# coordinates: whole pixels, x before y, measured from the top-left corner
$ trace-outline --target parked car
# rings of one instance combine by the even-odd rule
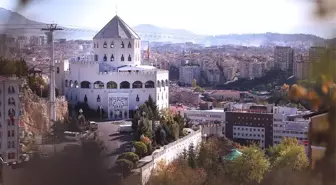
[[[68,140],[76,141],[80,139],[80,135],[82,135],[78,132],[74,132],[66,131],[64,133],[64,138]]]

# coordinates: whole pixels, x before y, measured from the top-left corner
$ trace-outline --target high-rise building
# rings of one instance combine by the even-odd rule
[[[293,73],[296,79],[301,80],[310,78],[311,74],[311,63],[308,58],[307,56],[300,55],[295,58],[294,67]]]
[[[0,155],[3,160],[8,163],[12,163],[18,161],[20,147],[19,139],[20,135],[19,130],[21,110],[20,105],[20,100],[19,96],[20,92],[20,82],[17,78],[11,77],[0,77]]]
[[[293,71],[294,53],[294,52],[293,48],[286,46],[276,46],[274,50],[274,67],[280,69],[284,71],[288,71],[292,73]]]
[[[197,84],[200,83],[200,74],[201,68],[199,66],[195,65],[191,66],[184,66],[180,67],[179,72],[179,79],[180,83],[187,85],[192,85],[192,81],[195,79]]]

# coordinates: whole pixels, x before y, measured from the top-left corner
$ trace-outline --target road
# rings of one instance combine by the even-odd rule
[[[106,149],[103,154],[106,158],[106,162],[105,163],[107,168],[110,169],[114,164],[119,154],[123,152],[125,144],[133,140],[133,135],[129,134],[124,134],[120,135],[118,131],[119,126],[110,122],[97,122],[98,126],[97,134],[98,138],[102,140],[104,142]],[[12,169],[6,166],[5,165],[3,169],[4,175],[4,181],[6,185],[19,185],[23,184],[22,180],[20,178],[16,178],[25,174],[36,175],[38,174],[32,174],[25,172],[24,168]],[[22,178],[25,179],[27,178]]]
[[[133,140],[133,135],[129,134],[119,134],[118,129],[119,126],[109,121],[107,122],[97,122],[98,126],[97,134],[99,139],[100,139],[104,142],[106,149],[104,152],[106,157],[106,163],[108,167],[109,168],[113,166],[119,154],[123,152],[125,147],[125,144]]]

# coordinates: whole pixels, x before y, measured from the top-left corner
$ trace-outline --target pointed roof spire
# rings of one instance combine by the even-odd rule
[[[133,31],[131,27],[126,24],[118,15],[116,15],[97,33],[93,39],[111,38],[128,39],[140,39],[140,37]]]

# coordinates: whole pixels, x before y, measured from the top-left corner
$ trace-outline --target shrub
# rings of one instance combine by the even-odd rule
[[[140,137],[140,141],[147,145],[151,143],[151,140],[147,137],[143,135]]]
[[[134,141],[134,146],[136,151],[135,153],[139,155],[140,158],[144,156],[143,155],[147,153],[148,151],[146,144],[145,144],[142,142],[136,141],[135,143]]]
[[[134,163],[135,163],[139,161],[139,157],[136,153],[132,152],[128,152],[124,153],[119,156],[119,159],[125,159],[133,162]]]
[[[127,175],[133,168],[133,164],[132,161],[130,161],[126,159],[118,159],[116,163],[120,169],[123,175]]]

